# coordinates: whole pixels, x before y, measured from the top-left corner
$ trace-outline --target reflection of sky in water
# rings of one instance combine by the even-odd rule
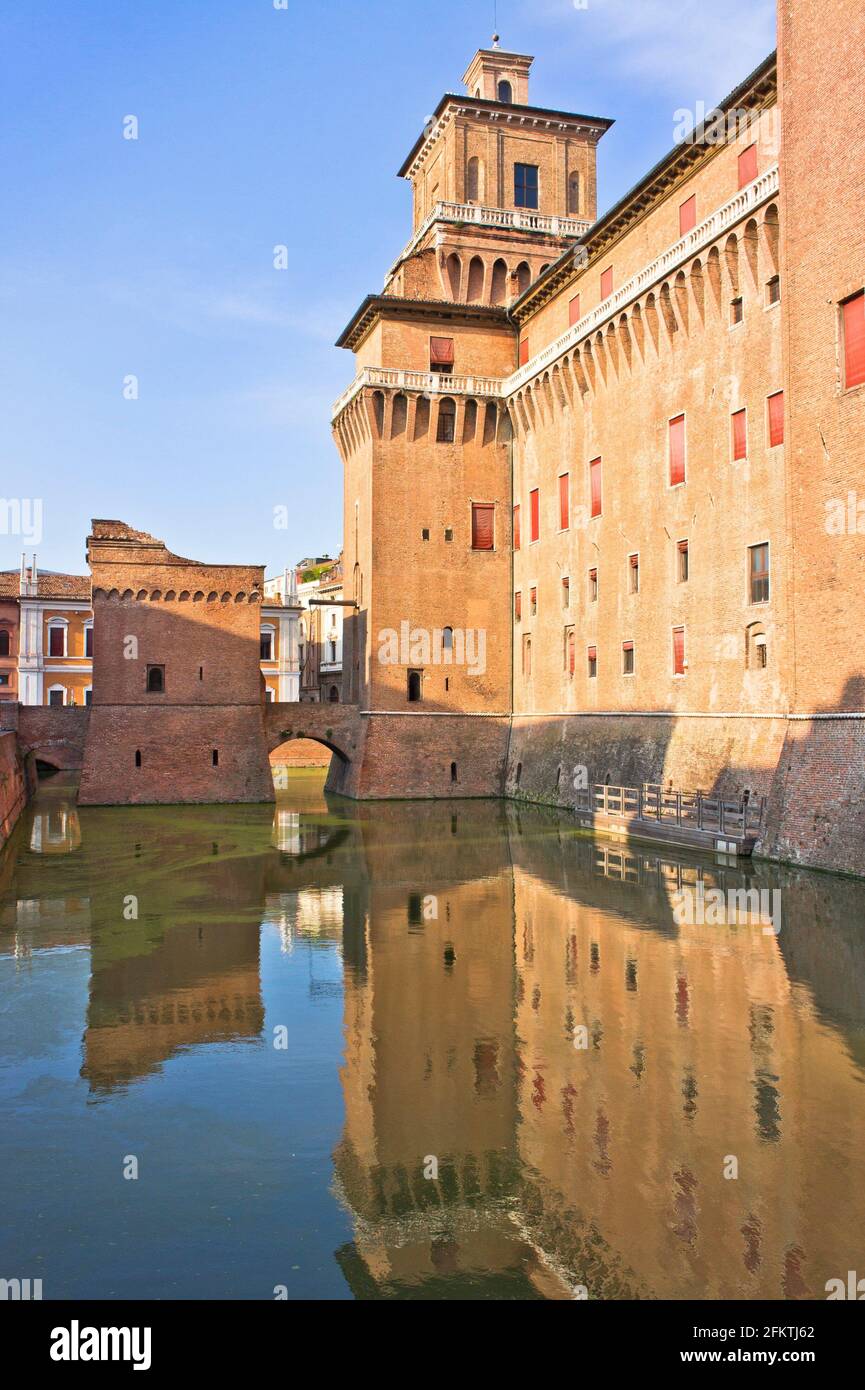
[[[861,1225],[865,1016],[864,886],[848,880],[580,838],[567,815],[498,803],[326,804],[319,774],[299,774],[273,807],[81,809],[45,788],[0,867],[0,1162],[16,1181],[4,1186],[0,1249],[6,1274],[43,1279],[45,1297],[269,1297],[279,1283],[296,1297],[569,1297],[581,1283],[596,1297],[822,1297],[826,1281],[855,1266]],[[780,891],[783,931],[766,935],[757,917],[718,927],[676,920],[677,894],[695,889]],[[139,1157],[139,1182],[121,1178],[127,1154]],[[740,1176],[722,1177],[731,1154]]]

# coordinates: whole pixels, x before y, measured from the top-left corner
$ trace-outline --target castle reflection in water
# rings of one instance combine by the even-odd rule
[[[0,864],[0,953],[25,972],[39,953],[81,948],[91,953],[81,1072],[93,1102],[147,1083],[180,1053],[218,1043],[260,1048],[265,1032],[260,956],[263,929],[276,930],[283,956],[325,942],[342,965],[337,978],[309,979],[309,989],[342,1000],[344,1049],[339,1066],[345,1118],[333,1158],[332,1190],[351,1215],[353,1237],[334,1254],[356,1297],[449,1296],[571,1297],[583,1286],[591,1298],[823,1298],[826,1281],[854,1268],[865,1217],[863,1085],[865,1056],[865,887],[856,882],[755,865],[744,867],[582,838],[565,815],[500,802],[327,804],[317,786],[268,807],[76,809],[67,787],[48,783]],[[673,911],[674,893],[701,880],[708,886],[779,888],[784,916],[777,936],[750,922],[730,927],[678,925]]]

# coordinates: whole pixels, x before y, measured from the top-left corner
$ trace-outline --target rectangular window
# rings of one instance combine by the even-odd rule
[[[516,504],[513,509],[513,525],[514,547],[515,551],[519,551],[521,544],[520,521],[520,505]]]
[[[559,530],[565,531],[569,529],[569,474],[564,474],[559,477],[559,496],[560,518]]]
[[[686,540],[682,540],[677,543],[677,579],[679,583],[683,583],[688,582],[689,576],[689,542]]]
[[[575,630],[573,626],[565,627],[564,638],[564,657],[565,665],[564,669],[569,677],[573,677],[575,673]]]
[[[780,302],[781,296],[781,285],[779,276],[775,275],[768,280],[766,287],[766,292],[767,304],[770,306]]]
[[[65,654],[66,628],[57,626],[59,627],[49,627],[49,655],[53,657],[63,657]]]
[[[580,309],[580,295],[576,294],[569,302],[569,327],[579,322],[581,316]]]
[[[592,518],[600,516],[602,509],[602,461],[600,457],[590,462],[590,485],[591,503],[590,514]]]
[[[455,402],[451,399],[447,398],[440,403],[439,407],[436,438],[437,442],[450,443],[455,443]]]
[[[530,614],[533,616],[537,614],[537,587],[530,587]]]
[[[591,645],[587,650],[588,677],[592,679],[597,677],[597,648]]]
[[[427,542],[430,540],[430,532],[429,528],[422,528],[422,541]]]
[[[85,656],[91,658],[93,655],[93,626],[85,627]]]
[[[62,689],[51,689],[49,692],[49,706],[63,706],[65,702],[65,691]]]
[[[749,547],[749,590],[751,603],[768,603],[770,590],[769,563],[769,547],[767,542]]]
[[[514,202],[516,207],[521,208],[537,209],[539,205],[539,167],[533,165],[516,163],[514,167]]]
[[[444,533],[444,539],[446,543],[453,543],[454,533],[452,528],[445,528]]]
[[[695,227],[697,219],[696,214],[696,195],[693,195],[680,205],[679,212],[679,226],[680,238]]]
[[[563,577],[561,582],[562,586],[562,605],[563,609],[569,609],[570,605],[570,586],[569,577]]]
[[[601,273],[600,290],[600,297],[602,301],[608,298],[613,293],[613,268],[609,267]]]
[[[532,672],[532,658],[531,635],[526,633],[523,638],[522,657],[522,668],[524,676],[529,677]]]
[[[747,416],[745,408],[732,413],[732,456],[734,461],[745,459],[747,455]]]
[[[743,188],[753,181],[757,176],[757,144],[752,144],[741,153],[738,158],[738,183],[739,189]]]
[[[673,643],[673,671],[675,676],[683,676],[686,670],[685,655],[685,631],[684,627],[674,627],[672,631]]]
[[[515,621],[520,622],[521,620],[521,591],[516,591],[514,597],[514,611]]]
[[[494,505],[475,503],[472,506],[472,550],[494,550]]]
[[[530,490],[530,542],[536,542],[539,538],[539,489]]]
[[[639,593],[639,558],[638,554],[632,554],[628,557],[629,587],[629,593],[634,594]]]
[[[260,660],[267,662],[272,661],[273,634],[262,632],[260,635]]]
[[[430,371],[452,375],[454,367],[454,339],[434,336],[430,338]]]
[[[523,366],[527,364],[529,360],[529,343],[527,337],[519,341],[519,366]]]
[[[731,325],[735,326],[739,324],[743,321],[744,316],[743,299],[740,297],[736,297],[731,300]]]
[[[784,443],[784,394],[782,390],[768,397],[768,418],[769,448],[775,447]]]
[[[685,415],[679,415],[669,421],[669,468],[670,486],[676,486],[685,483]]]
[[[633,641],[627,641],[622,644],[623,662],[622,669],[624,675],[633,675],[635,668],[635,660],[634,645]]]
[[[596,602],[598,598],[598,572],[597,568],[591,568],[588,573],[589,583],[589,602]]]
[[[842,304],[844,348],[845,380],[845,390],[865,382],[865,291],[860,291]]]

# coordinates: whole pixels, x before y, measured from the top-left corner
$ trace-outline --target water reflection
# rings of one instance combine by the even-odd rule
[[[298,1181],[312,1192],[327,1169],[331,1209],[319,1224],[322,1257],[355,1297],[570,1297],[583,1286],[591,1297],[823,1298],[826,1280],[854,1267],[862,1222],[863,1082],[865,1023],[864,887],[857,882],[582,839],[564,815],[496,803],[327,805],[316,782],[276,807],[93,810],[41,799],[0,864],[0,951],[19,972],[44,953],[86,949],[91,964],[81,1025],[80,1079],[91,1102],[117,1105],[185,1058],[174,1103],[195,1105],[194,1057],[219,1053],[219,1101],[226,1116],[256,1095],[258,1125],[273,1130],[285,1083],[274,1079],[267,993],[286,981],[314,1020],[340,1011],[342,1045],[295,1037],[295,1064],[304,1076],[315,1058],[340,1084],[343,1110],[339,1139],[331,1144],[324,1121]],[[683,889],[730,892],[754,887],[782,892],[783,924],[778,936],[746,917],[728,926],[682,925],[675,907]],[[236,1178],[219,1136],[205,1132],[216,1181]],[[336,1246],[328,1234],[339,1201],[351,1228]],[[298,1293],[339,1297],[322,1272]],[[194,1245],[208,1215],[192,1208],[185,1240]],[[241,1180],[255,1186],[263,1160],[250,1150]],[[290,1251],[297,1231],[284,1211],[278,1239]],[[39,975],[27,1004],[40,1016]],[[89,1293],[86,1261],[76,1292]]]

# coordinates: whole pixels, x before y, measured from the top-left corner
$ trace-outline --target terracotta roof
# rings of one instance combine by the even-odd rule
[[[89,602],[91,598],[91,581],[88,575],[77,575],[40,571],[37,576],[38,597],[45,599],[79,600]],[[0,572],[0,597],[18,597],[20,590],[20,569]]]

